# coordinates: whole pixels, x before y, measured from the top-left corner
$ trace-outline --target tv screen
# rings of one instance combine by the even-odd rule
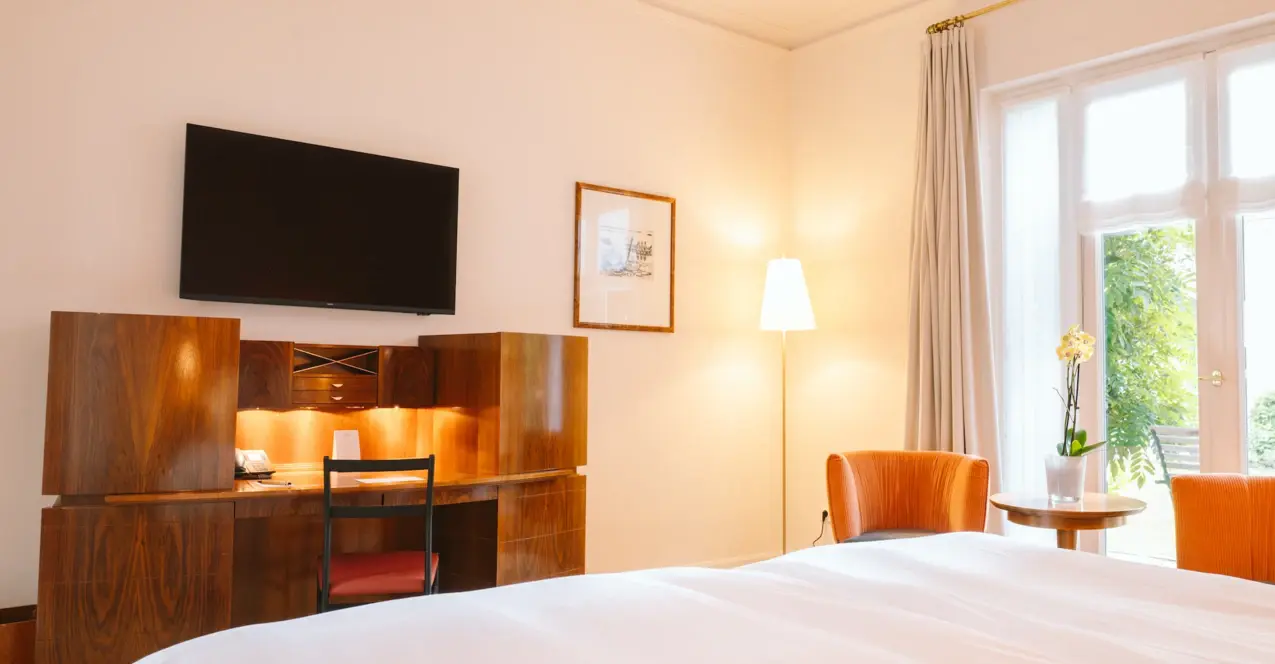
[[[440,314],[455,314],[456,241],[459,171],[453,168],[207,127],[187,124],[180,296],[189,299]]]

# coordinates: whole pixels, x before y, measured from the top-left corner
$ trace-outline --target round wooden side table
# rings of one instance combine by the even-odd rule
[[[1001,493],[991,497],[990,502],[996,507],[1005,511],[1010,521],[1020,525],[1057,530],[1057,547],[1063,549],[1077,549],[1077,531],[1114,528],[1126,523],[1126,518],[1146,510],[1146,504],[1139,500],[1113,494],[1085,493],[1081,501],[1073,503],[1054,503],[1046,496]]]

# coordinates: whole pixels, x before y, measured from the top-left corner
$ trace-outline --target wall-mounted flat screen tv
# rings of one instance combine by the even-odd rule
[[[196,125],[187,125],[180,293],[186,299],[436,314],[455,314],[456,254],[459,172],[454,168]]]

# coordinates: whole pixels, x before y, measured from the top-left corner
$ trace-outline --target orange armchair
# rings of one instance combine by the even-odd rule
[[[1252,477],[1230,474],[1179,475],[1172,479],[1171,488],[1175,510],[1177,553],[1177,566],[1181,569],[1225,575],[1269,583],[1275,582],[1275,477]]]
[[[986,459],[946,452],[897,451],[866,451],[831,455],[827,462],[828,495],[834,536],[837,541],[885,539],[960,531],[982,532],[985,528],[989,483],[989,467]]]

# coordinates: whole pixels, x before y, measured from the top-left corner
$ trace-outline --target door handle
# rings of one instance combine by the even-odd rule
[[[1224,375],[1221,371],[1215,370],[1210,375],[1198,377],[1200,381],[1208,381],[1213,387],[1221,387],[1223,384],[1225,379]]]

